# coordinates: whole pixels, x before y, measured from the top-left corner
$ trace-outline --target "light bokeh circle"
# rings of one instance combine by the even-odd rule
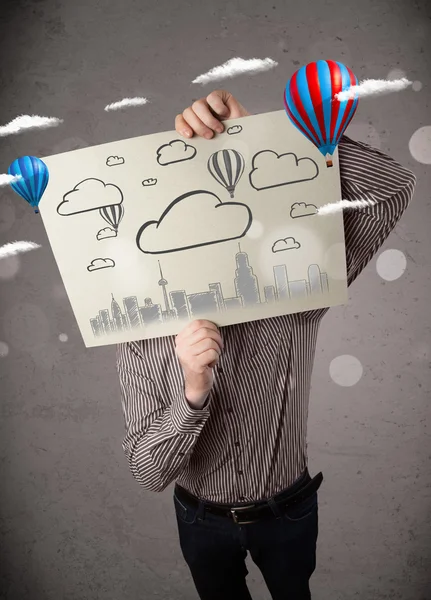
[[[363,368],[361,362],[355,357],[351,355],[340,355],[333,359],[330,364],[329,371],[332,380],[337,384],[343,387],[351,387],[358,383],[363,374]]]
[[[420,163],[425,164],[431,164],[431,126],[423,126],[414,132],[410,139],[409,144],[409,149],[411,154],[414,159]]]
[[[18,272],[20,268],[20,258],[17,256],[11,256],[4,258],[0,258],[0,279],[12,279]]]
[[[376,268],[378,275],[383,279],[387,281],[393,281],[401,277],[405,272],[407,265],[407,260],[403,252],[396,249],[388,249],[381,253],[377,259]]]

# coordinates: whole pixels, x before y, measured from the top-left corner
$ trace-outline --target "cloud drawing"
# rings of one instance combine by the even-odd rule
[[[229,135],[233,135],[241,132],[243,128],[242,127],[241,125],[236,125],[232,126],[227,129],[227,132]]]
[[[162,254],[195,248],[241,238],[246,234],[252,223],[252,213],[247,205],[235,202],[228,202],[222,203],[214,193],[202,190],[197,190],[185,194],[175,199],[166,209],[158,221],[149,221],[143,224],[137,233],[136,242],[139,249],[143,252],[149,254]]]
[[[91,261],[90,265],[87,266],[87,270],[91,272],[97,270],[108,268],[111,268],[115,266],[115,262],[112,259],[108,258],[96,258]]]
[[[63,200],[57,208],[58,214],[65,216],[86,212],[98,209],[103,207],[121,204],[123,200],[123,195],[121,190],[114,184],[106,184],[101,180],[94,178],[89,178],[80,182],[71,190],[64,195]]]
[[[101,240],[114,237],[117,237],[117,232],[113,229],[109,227],[105,227],[98,232],[96,236],[97,240]]]
[[[106,165],[109,166],[114,166],[121,165],[125,163],[125,161],[124,157],[114,156],[109,156],[106,161]]]
[[[267,189],[311,180],[317,178],[319,171],[318,166],[313,159],[306,157],[298,159],[294,153],[277,154],[274,150],[263,150],[254,155],[252,161],[252,170],[249,175],[249,180],[252,187],[257,190]]]
[[[163,166],[184,161],[193,159],[197,152],[195,147],[187,144],[182,140],[173,140],[167,144],[161,146],[157,151],[157,162]]]
[[[156,185],[157,181],[157,179],[155,178],[149,178],[147,179],[142,181],[142,185],[145,187],[147,186],[151,186]]]
[[[297,218],[309,216],[317,214],[318,210],[314,204],[308,204],[304,202],[301,202],[292,204],[290,214],[291,218]]]
[[[283,251],[287,250],[298,249],[301,247],[300,243],[296,241],[293,237],[289,237],[277,240],[272,247],[272,252],[274,253]]]

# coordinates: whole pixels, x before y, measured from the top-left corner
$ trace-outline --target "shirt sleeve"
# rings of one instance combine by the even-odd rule
[[[413,173],[379,150],[361,142],[352,140],[344,135],[339,144],[339,153],[342,199],[350,201],[359,200],[370,201],[368,206],[344,210],[344,222],[348,286],[354,281],[370,261],[385,241],[403,214],[413,195],[417,179]]]
[[[145,488],[152,491],[163,491],[187,465],[194,446],[210,414],[210,400],[201,410],[191,408],[185,397],[184,392],[178,392],[170,398],[162,398],[156,384],[149,376],[149,370],[145,358],[138,345],[131,342],[117,346],[117,368],[120,382],[122,406],[124,415],[126,432],[122,447],[128,460],[131,471],[135,479]]]

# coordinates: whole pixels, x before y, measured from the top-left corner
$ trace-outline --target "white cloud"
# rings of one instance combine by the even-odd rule
[[[142,181],[142,185],[145,186],[151,186],[156,185],[157,181],[157,179],[155,178],[149,178],[147,179]]]
[[[288,237],[286,238],[277,240],[273,245],[272,248],[272,252],[279,252],[294,249],[299,249],[300,247],[300,243],[296,241],[293,237]]]
[[[17,241],[15,242],[8,243],[0,247],[0,259],[5,258],[12,256],[30,251],[42,247],[38,244],[33,242],[25,241]]]
[[[314,204],[308,204],[304,202],[301,202],[292,204],[290,214],[291,218],[297,218],[309,216],[317,214],[318,210]]]
[[[130,98],[125,98],[120,101],[109,104],[105,107],[104,111],[111,111],[118,110],[124,108],[135,107],[144,105],[148,103],[148,99],[141,97],[134,97]]]
[[[0,187],[12,184],[13,183],[22,179],[22,176],[20,175],[0,174]]]
[[[94,178],[88,178],[79,183],[70,191],[65,194],[62,201],[57,208],[57,212],[61,215],[71,215],[91,211],[103,207],[122,203],[123,199],[123,195],[120,188],[113,184],[106,184],[101,180]]]
[[[243,128],[242,127],[241,125],[236,125],[232,126],[227,129],[227,132],[229,135],[233,135],[241,132]]]
[[[113,229],[109,227],[106,227],[102,229],[97,233],[97,240],[102,240],[108,238],[117,237],[117,232]]]
[[[364,199],[357,200],[344,200],[338,201],[334,203],[328,203],[324,205],[318,209],[318,215],[326,215],[338,213],[343,211],[343,209],[351,210],[352,209],[359,209],[373,206],[376,202],[372,200]]]
[[[121,165],[125,163],[125,159],[123,157],[115,156],[109,156],[106,161],[106,165],[108,166],[112,166]]]
[[[363,80],[358,86],[352,86],[348,89],[340,92],[333,97],[341,102],[341,101],[375,95],[381,95],[403,90],[412,84],[412,82],[405,78],[395,80],[371,79]]]
[[[161,146],[157,151],[157,162],[162,166],[183,161],[192,159],[196,154],[196,150],[197,149],[181,140],[174,140],[169,143]]]
[[[158,254],[178,251],[196,247],[209,245],[243,237],[247,232],[252,222],[252,215],[249,207],[242,203],[232,202],[222,203],[216,195],[210,192],[199,191],[186,194],[174,200],[165,211],[159,221],[150,221],[143,224],[138,233],[137,238],[138,247],[145,253]]]
[[[39,129],[43,129],[57,126],[64,121],[55,117],[46,117],[35,115],[20,115],[5,125],[0,127],[0,137],[4,137],[10,135],[19,133],[23,131],[37,128]]]
[[[244,59],[237,57],[229,60],[221,65],[215,67],[205,73],[200,75],[191,82],[205,85],[210,82],[218,81],[229,78],[232,78],[238,75],[245,74],[253,74],[266,71],[275,67],[279,64],[270,58],[260,59],[255,58],[251,59]]]
[[[112,259],[108,258],[96,258],[98,259],[93,259],[90,264],[90,265],[87,266],[87,270],[91,272],[97,270],[107,268],[111,268],[115,266],[115,263]]]
[[[290,184],[302,182],[317,178],[319,172],[317,164],[310,158],[306,157],[298,159],[294,153],[278,154],[271,150],[263,150],[254,155],[252,162],[252,170],[249,176],[250,183],[253,188],[258,190],[267,189]]]

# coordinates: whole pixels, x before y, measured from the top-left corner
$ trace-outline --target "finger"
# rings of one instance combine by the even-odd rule
[[[209,349],[200,355],[196,360],[196,365],[199,370],[203,367],[208,367],[212,368],[218,364],[220,357],[218,353],[214,349]]]
[[[196,134],[207,139],[211,139],[213,136],[213,131],[202,122],[198,116],[190,106],[183,113],[183,117],[187,123]]]
[[[207,328],[201,328],[189,335],[183,342],[186,343],[191,347],[204,339],[212,339],[218,344],[221,349],[223,348],[223,342],[220,333],[216,330],[211,329]]]
[[[176,337],[176,340],[179,342],[186,338],[195,332],[202,328],[206,329],[210,329],[215,331],[219,331],[217,327],[213,322],[203,319],[199,319],[189,322],[180,332]]]
[[[185,137],[190,138],[193,136],[193,131],[189,125],[187,123],[184,118],[182,114],[180,114],[176,116],[175,121],[175,128],[177,132],[181,135]]]
[[[219,356],[221,353],[221,349],[218,343],[213,340],[209,338],[200,341],[193,345],[189,350],[192,354],[192,356],[197,357],[209,350],[214,350]]]
[[[219,133],[223,132],[224,127],[216,116],[211,112],[209,104],[203,99],[193,102],[192,108],[195,113],[204,124],[210,129]]]

